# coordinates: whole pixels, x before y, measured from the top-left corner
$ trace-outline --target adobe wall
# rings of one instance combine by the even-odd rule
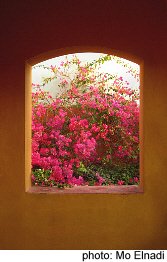
[[[165,1],[142,0],[138,1],[129,0],[125,1],[118,0],[66,1],[61,0],[51,1],[18,1],[18,2],[6,0],[1,9],[1,30],[0,95],[0,242],[0,249],[167,249],[167,229],[166,225],[167,217],[167,185],[166,181],[167,165],[167,79],[166,75],[167,69],[167,53],[166,49],[167,41],[165,37],[166,29],[166,22]],[[25,61],[51,50],[74,47],[89,46],[89,48],[99,47],[118,50],[136,56],[144,61],[143,115],[143,147],[144,193],[140,194],[119,195],[105,194],[74,194],[68,195],[48,194],[33,194],[25,193]]]

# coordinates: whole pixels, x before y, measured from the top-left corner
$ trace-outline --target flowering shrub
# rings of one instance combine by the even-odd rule
[[[119,58],[107,55],[97,60],[83,66],[75,55],[71,61],[67,61],[61,63],[60,67],[53,67],[47,68],[52,72],[52,76],[44,79],[42,85],[35,86],[36,90],[32,95],[32,180],[33,184],[38,185],[64,187],[77,185],[108,185],[115,184],[120,185],[135,184],[139,184],[139,90],[134,90],[128,87],[129,83],[124,81],[123,77],[102,73],[97,73],[100,65],[109,60],[116,59],[122,62]],[[62,92],[54,99],[48,92],[44,91],[42,87],[54,78],[59,78]],[[71,66],[75,66],[77,70],[73,78],[70,78],[68,70]],[[127,71],[131,73],[134,77],[138,78],[139,74],[131,68],[127,67]]]

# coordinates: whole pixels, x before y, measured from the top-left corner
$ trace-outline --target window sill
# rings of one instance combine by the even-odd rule
[[[56,187],[48,187],[36,186],[32,186],[27,192],[27,193],[48,194],[54,194],[52,193],[61,194],[130,194],[143,193],[143,190],[140,185],[126,185],[122,186],[75,186],[71,188],[60,189]]]

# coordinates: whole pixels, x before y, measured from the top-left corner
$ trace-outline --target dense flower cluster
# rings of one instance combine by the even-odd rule
[[[90,64],[84,67],[80,65],[80,61],[75,57],[71,63],[76,63],[78,67],[77,76],[70,81],[70,88],[66,88],[66,91],[61,93],[58,97],[54,98],[48,93],[44,91],[39,87],[32,95],[32,100],[33,104],[32,111],[32,180],[35,185],[55,185],[59,187],[79,185],[105,185],[116,184],[120,185],[129,184],[134,184],[139,183],[139,93],[129,88],[124,82],[122,77],[116,78],[112,82],[112,86],[108,87],[109,83],[112,78],[110,75],[102,74],[100,76],[95,75],[94,64]],[[66,77],[60,81],[63,88],[69,83]],[[70,61],[60,63],[62,68],[69,66]],[[54,70],[56,78],[57,70],[52,65],[51,70]]]

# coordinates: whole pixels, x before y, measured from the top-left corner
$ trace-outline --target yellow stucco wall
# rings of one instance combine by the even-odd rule
[[[167,41],[165,37],[166,24],[165,1],[142,0],[138,1],[129,0],[125,1],[117,0],[105,1],[101,0],[80,2],[80,1],[56,1],[22,1],[15,3],[8,0],[2,5],[1,24],[3,28],[1,33],[0,92],[0,249],[167,249],[167,185],[166,181],[167,169],[167,64]],[[25,192],[25,155],[25,111],[25,61],[50,50],[60,49],[74,46],[96,46],[120,51],[131,54],[144,61],[143,94],[143,163],[144,193],[140,194],[119,195],[105,194],[72,194],[68,195],[50,194],[30,194]]]

